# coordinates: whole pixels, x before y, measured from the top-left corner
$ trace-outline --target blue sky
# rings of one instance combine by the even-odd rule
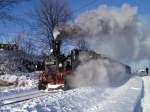
[[[118,6],[116,7],[123,5],[121,4],[127,3],[137,7],[138,9],[138,14],[139,16],[149,20],[150,19],[150,15],[149,10],[150,12],[150,5],[149,7],[150,1],[150,0],[68,0],[71,9],[74,13],[74,18],[78,16],[81,13],[87,10],[91,10],[94,9],[100,5],[105,4],[109,6]],[[26,23],[22,23],[20,20],[20,22],[14,23],[9,22],[6,24],[4,24],[0,23],[0,35],[3,34],[12,34],[23,31],[26,31],[27,27]],[[15,8],[13,12],[15,13],[13,14],[20,16],[18,17],[24,18],[26,19],[29,14],[33,9],[37,2],[37,0],[32,0],[31,2],[23,3]]]

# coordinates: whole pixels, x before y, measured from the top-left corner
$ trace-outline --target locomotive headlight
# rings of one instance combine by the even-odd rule
[[[57,66],[62,67],[62,63],[58,63],[60,64]]]
[[[53,49],[50,49],[50,52],[53,53]]]

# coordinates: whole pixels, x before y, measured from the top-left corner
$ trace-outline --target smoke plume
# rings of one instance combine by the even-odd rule
[[[118,86],[127,81],[130,76],[127,72],[126,66],[111,59],[106,57],[100,56],[94,59],[90,57],[92,56],[90,52],[83,51],[79,53],[79,60],[80,64],[79,65],[74,72],[73,75],[68,76],[69,85],[74,88],[79,87],[86,86],[90,86],[107,87]]]
[[[143,49],[147,49],[147,51],[150,47],[150,46],[147,46],[149,42],[150,39],[145,35],[144,26],[143,22],[139,19],[137,12],[137,8],[132,6],[128,4],[124,4],[120,7],[110,7],[106,5],[99,6],[97,9],[90,11],[85,12],[80,15],[74,22],[69,22],[65,25],[62,28],[64,36],[70,39],[77,40],[83,39],[87,42],[90,49],[92,49],[101,54],[104,54],[115,59],[119,60],[119,61],[127,63],[132,60],[137,60],[143,56],[144,55],[145,57],[150,56],[147,52],[143,52]]]
[[[74,22],[70,22],[65,25],[61,28],[64,35],[64,37],[71,39],[76,40],[84,39],[87,43],[89,48],[97,52],[98,53],[103,54],[114,59],[124,63],[130,63],[128,62],[139,60],[143,58],[150,58],[149,47],[150,39],[148,35],[149,30],[147,31],[143,23],[139,17],[138,15],[137,8],[132,6],[128,4],[124,4],[120,7],[110,7],[106,5],[99,6],[97,9],[90,11],[82,13]],[[88,85],[96,85],[105,86],[110,85],[117,82],[123,82],[120,80],[124,80],[128,77],[125,71],[125,66],[122,65],[116,62],[114,63],[113,61],[109,60],[101,59],[97,59],[99,60],[93,60],[89,62],[82,64],[78,67],[74,73],[75,74],[72,78],[71,76],[70,84],[75,87],[83,86]]]

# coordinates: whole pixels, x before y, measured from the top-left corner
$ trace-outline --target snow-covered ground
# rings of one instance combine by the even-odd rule
[[[105,88],[94,87],[89,87],[79,88],[62,92],[50,94],[48,95],[36,98],[26,101],[18,103],[0,107],[0,111],[5,112],[35,112],[143,112],[150,112],[150,106],[149,108],[150,100],[150,76],[135,76],[134,74],[134,76],[121,86],[117,87]],[[23,92],[32,91],[30,90],[34,88],[28,88],[22,87],[22,89],[18,87],[18,89],[12,86],[6,89],[1,88],[0,95],[7,95],[14,94],[18,91]],[[33,72],[32,74],[32,78],[34,76]]]
[[[62,93],[51,94],[43,97],[41,97],[27,101],[7,106],[0,107],[1,112],[2,111],[11,111],[15,112],[19,110],[22,111],[34,111],[34,112],[38,111],[61,112],[109,112],[111,109],[111,112],[131,112],[136,111],[137,105],[139,109],[140,100],[142,95],[142,79],[139,77],[134,77],[129,80],[125,85],[115,88],[102,88],[94,87],[80,88],[72,90],[66,91]]]
[[[14,94],[23,92],[27,92],[36,88],[37,88],[38,76],[39,73],[37,72],[33,73],[22,73],[8,74],[0,76],[0,80],[3,81],[5,81],[9,83],[11,83],[14,85],[6,86],[0,86],[0,97],[7,96]]]
[[[143,112],[150,112],[150,76],[145,76],[147,77],[143,77],[144,85],[144,97],[142,101],[143,108]]]

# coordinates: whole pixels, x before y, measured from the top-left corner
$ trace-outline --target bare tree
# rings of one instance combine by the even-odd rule
[[[33,55],[34,50],[34,46],[31,40],[29,39],[30,40],[26,40],[24,43],[24,52],[25,52],[29,55]]]
[[[33,55],[34,49],[35,51],[34,47],[35,47],[32,40],[27,36],[30,36],[26,34],[22,32],[23,33],[19,33],[14,39],[14,40],[11,41],[16,44],[19,50],[23,52],[24,53],[28,54],[29,55]]]
[[[0,0],[0,20],[6,21],[4,20],[10,20],[14,19],[14,15],[11,13],[10,12],[12,11],[12,7],[13,8],[18,4],[24,1],[30,1],[28,0]]]
[[[64,0],[40,0],[39,5],[35,11],[35,16],[37,21],[38,27],[40,30],[40,34],[44,35],[39,37],[43,37],[39,39],[42,43],[44,45],[48,48],[52,47],[51,46],[51,40],[54,39],[53,35],[53,31],[55,27],[61,25],[67,21],[69,20],[71,14],[69,13],[71,12],[68,7],[67,2]]]
[[[77,41],[77,45],[79,49],[83,49],[84,50],[88,49],[88,46],[86,40],[82,39],[81,39]]]

